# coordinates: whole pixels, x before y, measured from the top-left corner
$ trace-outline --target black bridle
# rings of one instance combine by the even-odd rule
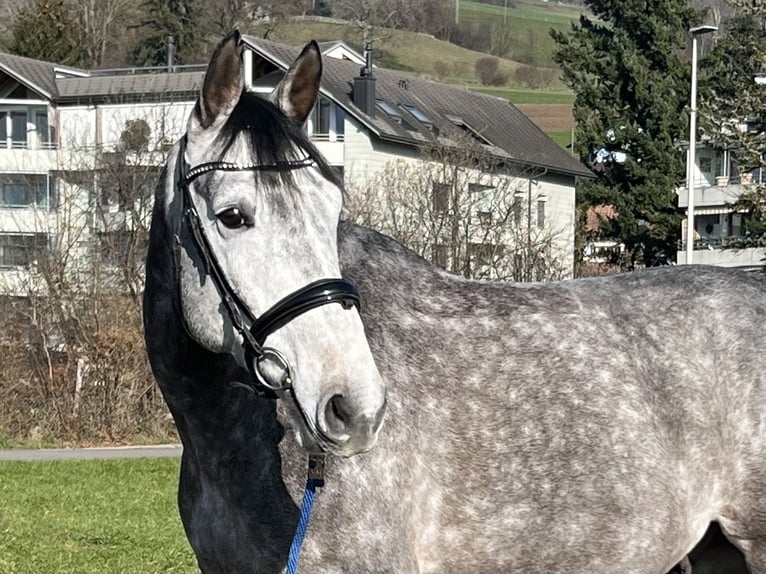
[[[270,398],[277,398],[277,392],[291,390],[293,382],[290,364],[280,352],[273,348],[262,346],[268,336],[305,312],[330,303],[340,303],[345,309],[360,308],[360,298],[356,287],[346,280],[337,278],[317,280],[284,297],[260,316],[256,317],[231,286],[207,238],[190,193],[190,184],[200,175],[214,171],[291,171],[312,166],[315,162],[310,158],[264,165],[254,164],[238,164],[221,161],[206,162],[186,170],[185,154],[186,140],[185,135],[180,142],[175,175],[175,182],[182,196],[184,220],[188,226],[195,246],[203,262],[205,274],[211,278],[219,293],[233,326],[242,337],[247,365],[254,378],[251,386],[258,393]],[[282,371],[282,376],[275,382],[262,372],[266,360],[275,362]]]

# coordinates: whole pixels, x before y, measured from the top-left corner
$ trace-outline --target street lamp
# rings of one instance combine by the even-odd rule
[[[692,37],[692,62],[691,95],[690,125],[689,140],[689,149],[687,161],[687,184],[688,198],[686,250],[686,264],[693,264],[694,238],[694,186],[696,143],[697,86],[697,38],[701,35],[717,31],[718,27],[710,25],[695,26],[689,30]]]

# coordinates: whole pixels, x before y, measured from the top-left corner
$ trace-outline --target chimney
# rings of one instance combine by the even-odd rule
[[[376,80],[373,76],[372,53],[372,41],[367,41],[365,45],[365,65],[360,71],[360,75],[353,79],[352,99],[355,105],[367,115],[371,117],[375,116],[375,107],[376,95],[375,84]]]
[[[167,62],[168,72],[173,72],[175,65],[174,61],[175,57],[175,40],[174,35],[170,34],[167,37]]]

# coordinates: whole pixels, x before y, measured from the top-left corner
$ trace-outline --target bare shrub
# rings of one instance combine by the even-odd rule
[[[0,395],[3,399],[3,408],[0,412],[0,427],[6,435],[20,441],[44,439],[74,443],[127,442],[138,437],[169,441],[174,435],[174,428],[168,419],[165,405],[153,379],[144,348],[140,310],[129,297],[122,295],[100,297],[96,300],[59,293],[55,295],[24,298],[7,298],[3,301],[2,328],[6,335],[0,344],[4,355],[4,367],[0,373]]]
[[[549,88],[556,76],[556,71],[552,69],[529,65],[524,65],[517,68],[514,73],[514,78],[519,84],[532,89]]]
[[[349,185],[349,200],[347,206],[350,218],[360,224],[377,229],[393,237],[433,263],[453,273],[472,278],[532,281],[561,279],[564,275],[563,253],[558,245],[559,232],[542,221],[536,208],[539,197],[533,190],[533,180],[537,174],[523,171],[511,172],[474,139],[463,133],[445,133],[456,145],[423,147],[420,160],[412,161],[400,160],[389,162],[373,181]]]
[[[78,150],[50,177],[49,201],[26,210],[23,216],[33,216],[37,226],[34,236],[47,240],[28,244],[32,252],[19,254],[15,267],[0,272],[0,292],[9,294],[0,299],[0,347],[5,356],[0,375],[0,433],[16,441],[47,439],[68,443],[123,442],[134,440],[173,440],[175,431],[151,372],[143,343],[142,290],[152,194],[159,175],[158,152],[146,150],[145,138],[137,127],[141,146],[116,145],[114,149]],[[144,148],[127,152],[124,147]]]
[[[452,67],[447,63],[440,60],[436,60],[433,65],[433,70],[437,78],[441,80],[448,76]]]
[[[509,75],[499,69],[499,60],[494,57],[482,57],[477,60],[475,64],[475,72],[482,85],[493,86],[500,86],[506,84]]]
[[[450,41],[460,46],[474,51],[485,52],[488,48],[488,39],[485,31],[482,30],[481,25],[474,23],[460,23],[457,28],[452,31]]]
[[[508,53],[512,45],[513,35],[510,25],[499,22],[493,22],[488,25],[489,50],[491,54],[500,57],[505,57]]]

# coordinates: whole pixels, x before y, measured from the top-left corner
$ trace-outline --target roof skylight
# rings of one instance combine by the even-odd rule
[[[430,129],[433,127],[433,122],[418,108],[415,105],[407,103],[400,103],[399,105],[419,121],[423,124]]]
[[[462,118],[454,116],[448,115],[446,117],[457,127],[463,132],[478,142],[485,145],[493,145],[491,142]]]
[[[376,106],[380,109],[387,115],[391,118],[400,123],[402,119],[400,113],[391,105],[387,102],[383,100],[377,99],[376,102]]]

